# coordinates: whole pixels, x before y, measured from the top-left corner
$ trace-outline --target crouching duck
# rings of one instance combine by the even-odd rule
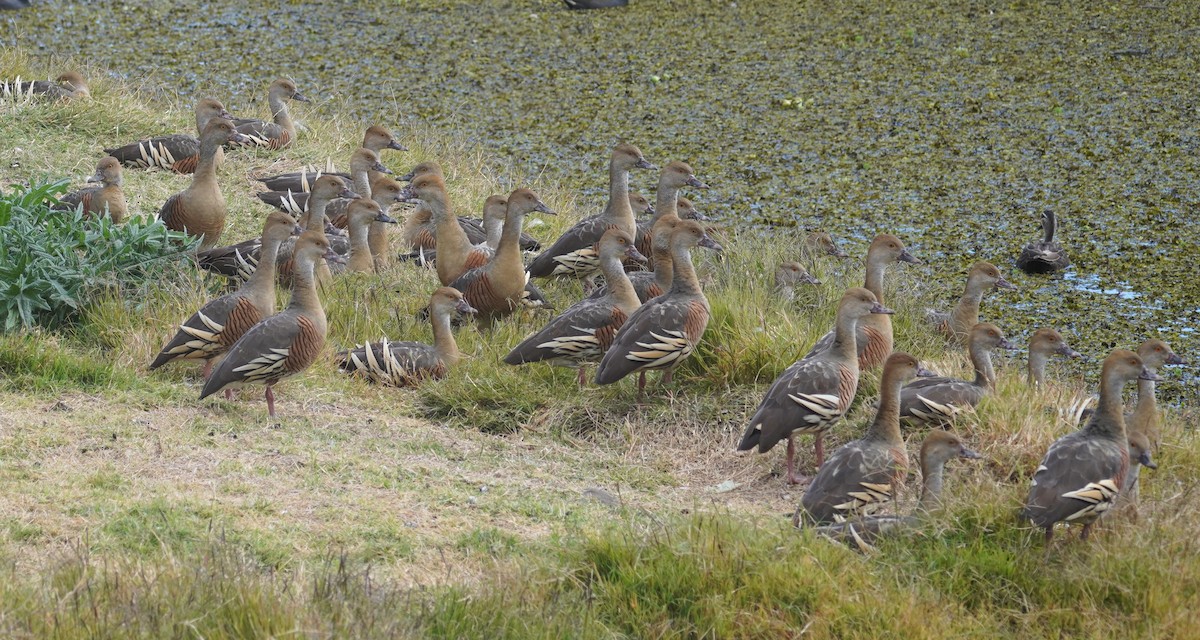
[[[1024,246],[1016,262],[1018,268],[1028,273],[1049,273],[1066,268],[1070,261],[1066,251],[1054,238],[1057,226],[1057,219],[1053,211],[1047,210],[1042,213],[1043,240],[1039,241],[1034,241]]]
[[[989,323],[979,323],[970,330],[968,341],[969,356],[975,371],[974,380],[964,380],[947,377],[927,377],[914,381],[903,388],[900,395],[901,418],[911,422],[932,425],[946,425],[953,422],[958,414],[975,408],[985,395],[995,388],[996,380],[991,358],[991,349],[1010,349],[1015,348],[1004,336],[999,328]]]
[[[114,157],[105,157],[98,163],[95,173],[87,179],[87,183],[99,183],[99,186],[92,186],[68,193],[59,198],[59,204],[53,208],[59,210],[73,210],[80,207],[87,218],[107,215],[115,224],[123,221],[127,212],[127,203],[122,188],[123,180],[121,164]]]
[[[185,134],[169,134],[154,137],[126,145],[104,150],[107,154],[114,157],[124,165],[131,168],[160,168],[183,174],[189,174],[194,172],[199,163],[201,142],[199,138]],[[195,111],[197,135],[202,135],[209,122],[215,118],[233,119],[219,100],[209,98],[198,101]],[[219,168],[224,158],[222,150],[217,150],[215,161]]]
[[[287,100],[295,100],[301,102],[309,102],[309,99],[302,95],[292,81],[280,78],[272,83],[268,91],[268,104],[274,121],[267,121],[250,118],[234,118],[233,122],[239,132],[247,138],[230,141],[234,143],[273,149],[282,149],[288,147],[296,137],[296,128],[287,106]]]

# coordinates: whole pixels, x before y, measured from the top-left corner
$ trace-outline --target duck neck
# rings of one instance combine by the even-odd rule
[[[216,156],[222,147],[221,143],[211,138],[202,140],[197,166],[193,176],[193,185],[200,183],[209,183],[216,184],[216,171],[217,165]]]
[[[292,133],[296,131],[288,109],[285,98],[273,92],[268,95],[268,102],[272,115],[274,123]]]
[[[1154,381],[1138,379],[1138,396],[1137,403],[1134,410],[1134,417],[1133,424],[1147,424],[1149,419],[1156,415],[1157,412]]]
[[[956,332],[965,332],[978,323],[978,317],[979,309],[986,285],[973,278],[968,280],[967,285],[953,313],[952,326]]]
[[[903,445],[900,429],[899,415],[900,409],[900,393],[903,382],[902,375],[898,371],[885,368],[880,385],[880,400],[876,415],[866,433],[864,439],[882,441],[892,445]],[[852,350],[850,354],[852,360],[857,354]]]
[[[656,196],[655,211],[650,222],[651,227],[666,215],[678,216],[678,206],[677,201],[680,188],[671,183],[660,181],[657,189]]]
[[[628,183],[629,171],[614,162],[610,162],[610,188],[609,201],[604,213],[608,223],[634,236],[636,229],[634,214],[628,198]]]
[[[847,313],[839,313],[836,320],[834,342],[829,350],[847,362],[857,363],[857,328],[860,318]]]
[[[324,313],[318,296],[314,274],[316,263],[313,259],[306,259],[302,257],[298,257],[295,263],[293,276],[292,295],[288,310],[297,310],[307,315],[320,318],[322,324],[324,321]]]
[[[356,223],[351,225],[349,230],[350,252],[347,266],[350,271],[372,271],[374,264],[370,246],[368,241],[369,229],[369,224]]]
[[[264,296],[274,307],[274,289],[276,277],[276,262],[283,239],[269,239],[264,236],[261,241],[262,246],[261,253],[257,266],[246,282],[245,289]]]
[[[975,370],[975,385],[982,388],[993,389],[995,385],[995,376],[991,358],[990,350],[983,346],[972,343],[969,349],[969,355]]]
[[[1043,386],[1045,382],[1045,371],[1048,361],[1048,355],[1043,353],[1031,350],[1029,357],[1028,368],[1028,383],[1033,386]]]
[[[353,172],[352,178],[353,186],[355,193],[364,198],[371,198],[372,194],[370,170],[364,169],[360,169]]]
[[[944,462],[935,462],[922,459],[922,490],[918,507],[922,511],[931,511],[941,506],[941,496],[943,488]]]
[[[435,350],[443,362],[449,367],[453,367],[460,360],[460,354],[451,327],[451,309],[439,307],[433,314],[432,323]]]
[[[483,224],[484,225],[486,237],[485,244],[494,251],[498,249],[503,232],[505,219],[500,218],[485,217]]]
[[[1099,403],[1096,411],[1085,428],[1092,434],[1117,439],[1124,443],[1126,439],[1122,399],[1122,391],[1125,381],[1118,373],[1105,371],[1102,378]]]
[[[669,236],[663,238],[663,241],[653,243],[651,250],[656,283],[662,291],[668,291],[672,286],[674,275],[674,265],[671,252],[668,244]]]
[[[874,294],[881,304],[883,304],[884,298],[882,294],[882,286],[886,265],[885,261],[876,256],[868,255],[866,263],[866,274],[864,288],[870,291]]]
[[[470,248],[470,242],[453,212],[452,207],[445,193],[441,192],[429,199],[426,203],[432,213],[436,228],[436,244],[439,256],[463,256]]]
[[[496,252],[495,260],[501,266],[523,271],[519,244],[522,231],[524,214],[513,213],[506,216],[501,235]]]
[[[1044,237],[1043,241],[1045,244],[1049,244],[1053,243],[1056,227],[1056,219],[1053,213],[1047,213],[1043,223]]]
[[[609,256],[602,259],[599,266],[606,282],[609,296],[615,301],[616,305],[624,310],[627,314],[640,305],[637,293],[624,270],[621,258],[617,256]]]
[[[692,260],[689,248],[681,246],[673,247],[672,255],[673,277],[670,292],[674,294],[691,295],[701,295],[701,290]]]
[[[310,197],[308,203],[308,208],[301,220],[301,226],[307,231],[319,230],[324,232],[325,224],[325,213],[329,203],[329,199]]]

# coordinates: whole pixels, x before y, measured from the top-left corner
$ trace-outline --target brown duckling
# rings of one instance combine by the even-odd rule
[[[1038,527],[1044,528],[1047,544],[1052,539],[1054,525],[1059,522],[1084,524],[1080,538],[1085,541],[1095,520],[1113,506],[1128,474],[1130,461],[1121,396],[1123,386],[1137,379],[1156,380],[1160,379],[1145,367],[1141,358],[1132,351],[1117,349],[1104,360],[1101,376],[1099,406],[1083,428],[1061,438],[1052,444],[1035,473],[1021,515]]]
[[[1071,358],[1079,358],[1080,354],[1071,348],[1059,332],[1053,329],[1043,328],[1035,331],[1030,340],[1029,347],[1028,374],[1028,383],[1032,386],[1045,386],[1045,369],[1050,355],[1060,355]]]
[[[201,359],[205,361],[204,377],[207,378],[215,358],[223,354],[254,325],[275,313],[276,258],[280,246],[289,236],[300,233],[299,226],[287,215],[281,212],[274,212],[266,219],[260,240],[262,254],[266,259],[249,277],[239,289],[207,303],[180,326],[178,332],[162,349],[148,368],[152,370],[176,360]]]
[[[59,198],[59,203],[53,209],[64,210],[73,210],[81,207],[86,217],[101,216],[108,215],[113,223],[121,223],[127,214],[127,203],[122,188],[123,179],[121,164],[114,157],[105,157],[99,161],[95,173],[87,179],[87,183],[100,183],[100,186],[87,187],[66,194]]]
[[[183,174],[194,173],[200,158],[200,139],[186,134],[170,134],[154,137],[111,149],[104,149],[107,154],[114,157],[124,165],[131,168],[161,168]],[[209,122],[215,118],[232,119],[220,101],[208,97],[198,101],[195,111],[197,132],[200,136]],[[222,150],[218,149],[215,160],[218,168],[222,166],[224,155]]]
[[[1028,273],[1049,273],[1066,268],[1070,263],[1068,254],[1062,246],[1054,240],[1057,224],[1057,218],[1051,210],[1045,210],[1042,214],[1043,240],[1039,241],[1034,241],[1024,246],[1016,262],[1017,266],[1022,270]]]
[[[594,246],[608,228],[618,228],[632,236],[636,236],[636,225],[632,208],[629,202],[628,174],[632,168],[653,168],[636,146],[621,143],[613,151],[609,167],[610,184],[608,205],[600,216],[580,221],[556,240],[554,244],[535,258],[529,267],[530,276],[535,278],[564,277],[590,279],[597,273],[598,267]]]
[[[921,378],[906,385],[900,393],[900,416],[908,422],[936,425],[946,425],[954,421],[958,414],[975,408],[983,397],[995,388],[995,375],[990,355],[992,348],[1011,349],[1015,348],[1005,337],[999,328],[989,323],[979,323],[969,331],[968,346],[969,356],[975,371],[975,380],[964,380],[941,376]]]
[[[611,384],[634,372],[639,373],[638,391],[640,397],[644,394],[645,371],[664,370],[663,383],[669,383],[674,369],[694,351],[704,332],[711,313],[708,301],[704,295],[691,260],[691,248],[701,246],[720,251],[720,246],[707,235],[702,225],[695,221],[680,221],[670,236],[670,246],[674,273],[670,290],[642,304],[629,318],[620,330],[599,364],[595,380],[598,385]]]
[[[216,367],[204,385],[200,399],[227,388],[234,388],[249,384],[265,384],[265,396],[270,417],[275,418],[273,385],[308,368],[319,357],[325,346],[328,323],[317,293],[314,269],[320,259],[337,259],[324,236],[320,231],[307,231],[296,241],[291,302],[286,309],[255,324],[230,348],[227,355]]]
[[[895,352],[885,361],[880,386],[880,401],[876,415],[863,438],[849,442],[834,451],[827,462],[821,466],[801,499],[802,515],[798,512],[794,520],[822,524],[841,521],[855,516],[870,515],[893,500],[907,473],[908,461],[899,421],[900,389],[904,382],[925,373],[918,360],[907,353]]]
[[[170,197],[159,211],[158,216],[169,229],[185,232],[190,235],[202,237],[201,250],[214,247],[223,233],[227,210],[225,200],[216,177],[217,172],[216,155],[223,144],[231,141],[238,142],[244,140],[245,136],[236,131],[230,121],[222,118],[213,118],[206,127],[201,138],[200,158],[192,178],[192,182],[187,189]]]
[[[787,482],[797,485],[803,479],[794,472],[794,436],[798,434],[815,434],[814,446],[818,468],[824,463],[822,436],[847,411],[855,396],[860,375],[856,343],[856,325],[869,314],[890,314],[894,312],[880,304],[874,294],[864,288],[850,288],[839,302],[834,342],[829,348],[812,353],[788,367],[773,383],[746,428],[737,450],[746,451],[756,447],[761,454],[770,451],[780,440],[787,439]]]
[[[961,343],[966,339],[970,328],[979,323],[979,308],[982,298],[985,293],[997,288],[1016,290],[1017,288],[1002,277],[1000,271],[992,264],[981,261],[976,263],[970,268],[964,292],[955,308],[949,313],[927,310],[926,317],[934,326],[952,342]]]
[[[599,242],[600,264],[609,294],[600,298],[587,298],[574,304],[539,331],[516,346],[504,359],[507,364],[518,365],[532,362],[547,361],[558,366],[572,367],[578,369],[578,385],[584,387],[586,363],[598,361],[612,344],[620,328],[641,304],[621,264],[626,259],[641,261],[646,260],[636,248],[634,239],[619,229],[609,229]]]
[[[855,517],[839,523],[818,526],[813,529],[817,534],[857,548],[862,551],[869,551],[875,541],[896,531],[920,526],[924,515],[935,511],[941,507],[941,499],[945,466],[952,458],[979,459],[981,455],[965,446],[960,437],[952,432],[943,430],[931,430],[922,443],[919,457],[922,480],[920,500],[915,513],[903,516],[889,515],[872,515]],[[795,524],[800,524],[797,517]]]
[[[461,355],[451,329],[452,314],[473,314],[478,311],[469,305],[458,290],[448,287],[441,287],[431,295],[430,305],[434,344],[430,345],[417,342],[391,342],[386,339],[339,353],[339,369],[348,374],[361,377],[384,386],[403,387],[416,385],[420,380],[428,378],[440,379],[461,360]]]
[[[248,139],[232,141],[238,144],[251,145],[276,150],[288,147],[296,137],[296,129],[287,106],[287,100],[292,100],[309,103],[309,99],[300,94],[295,84],[288,79],[278,79],[271,84],[268,91],[268,104],[272,114],[273,122],[249,118],[234,118],[233,122],[239,132]]]
[[[856,329],[856,344],[860,370],[869,370],[882,363],[892,351],[894,339],[890,316],[874,314],[860,319]],[[882,304],[883,288],[883,279],[887,266],[895,262],[921,264],[920,260],[910,254],[901,240],[892,234],[880,234],[874,238],[868,250],[866,258],[866,272],[864,288],[872,292]],[[835,330],[831,330],[817,341],[806,357],[815,355],[831,346],[835,338]]]

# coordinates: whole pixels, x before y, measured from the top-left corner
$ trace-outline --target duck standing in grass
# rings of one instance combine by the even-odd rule
[[[611,384],[634,372],[639,372],[638,397],[644,397],[645,371],[665,369],[663,383],[669,383],[674,369],[694,351],[706,328],[710,315],[709,303],[703,293],[693,265],[690,252],[693,247],[700,246],[721,250],[697,221],[681,221],[670,235],[670,242],[674,275],[670,291],[640,306],[628,319],[601,360],[595,380],[598,385]]]
[[[245,140],[245,136],[237,132],[230,121],[220,118],[213,118],[206,127],[201,139],[200,159],[193,175],[191,184],[183,191],[170,197],[161,208],[158,215],[167,228],[203,238],[199,250],[206,250],[215,246],[223,233],[227,214],[227,205],[217,179],[216,154],[225,142]]]
[[[736,450],[747,451],[756,447],[761,454],[770,451],[780,440],[787,439],[787,482],[798,485],[804,478],[795,474],[794,459],[795,455],[794,438],[796,434],[815,434],[814,447],[818,468],[824,463],[823,434],[846,413],[855,397],[860,375],[856,344],[856,327],[862,318],[870,314],[892,314],[892,310],[881,305],[873,293],[865,288],[850,288],[839,302],[834,343],[828,348],[808,355],[791,365],[775,380],[749,422]]]
[[[1082,523],[1081,540],[1086,540],[1095,521],[1114,505],[1123,486],[1130,466],[1128,443],[1121,395],[1123,387],[1134,380],[1159,380],[1158,376],[1147,369],[1136,352],[1117,349],[1104,360],[1101,376],[1099,406],[1083,428],[1061,438],[1052,444],[1035,473],[1021,515],[1044,530],[1047,544],[1052,540],[1055,523]]]
[[[804,493],[801,503],[802,514],[795,517],[817,524],[839,522],[856,516],[872,514],[894,499],[907,473],[908,461],[899,421],[899,400],[900,390],[905,381],[928,373],[914,356],[896,351],[885,362],[880,385],[880,400],[876,415],[863,438],[849,442],[835,450],[828,461],[820,467],[817,474]]]
[[[624,260],[644,261],[645,257],[637,250],[634,239],[623,231],[611,228],[601,239],[599,246],[601,270],[605,278],[607,294],[599,298],[586,298],[574,304],[539,331],[515,347],[504,359],[507,364],[516,365],[546,360],[555,365],[573,367],[578,370],[578,383],[581,388],[585,385],[585,368],[587,363],[599,361],[613,342],[620,329],[641,304],[622,266]]]
[[[294,269],[291,301],[286,309],[255,324],[234,344],[206,382],[200,395],[200,400],[219,391],[249,384],[265,384],[265,396],[270,417],[276,417],[273,385],[306,369],[318,358],[325,346],[327,330],[327,319],[317,293],[314,268],[320,259],[337,260],[338,256],[332,252],[328,241],[320,231],[306,231],[299,237],[294,250]]]

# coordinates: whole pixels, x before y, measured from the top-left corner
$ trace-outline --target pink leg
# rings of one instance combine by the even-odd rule
[[[664,374],[662,380],[662,384],[666,385],[671,383],[673,379],[673,369],[667,369]]]
[[[1047,547],[1051,544],[1053,537],[1054,532],[1052,524],[1045,528],[1044,542]]]
[[[645,376],[645,371],[639,372],[638,387],[638,401],[640,402],[644,399]]]
[[[269,414],[270,418],[275,418],[276,416],[274,404],[275,400],[271,384],[266,386],[265,395],[268,406]]]
[[[794,434],[789,434],[787,438],[786,463],[787,469],[787,482],[790,484],[798,484],[798,480],[795,476],[794,469],[794,456],[795,452],[794,441]]]
[[[585,368],[581,366],[578,369],[577,379],[579,388],[583,388],[585,386],[586,382]]]
[[[1094,523],[1087,523],[1082,529],[1080,536],[1080,541],[1087,541],[1092,527]]]
[[[814,446],[816,458],[817,458],[816,465],[818,469],[822,466],[824,461],[823,440],[823,432],[818,432],[815,437]]]
[[[233,388],[226,388],[224,391],[224,395],[227,401],[233,401]]]
[[[213,367],[213,359],[206,359],[205,362],[202,373],[202,377],[204,380],[208,380],[211,374]]]

